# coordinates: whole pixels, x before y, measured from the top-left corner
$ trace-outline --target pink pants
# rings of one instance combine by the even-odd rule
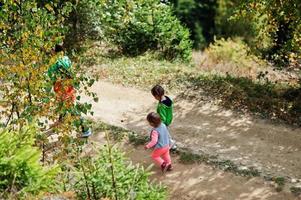
[[[151,156],[154,161],[157,165],[161,166],[164,161],[167,165],[171,164],[171,160],[169,150],[170,149],[169,146],[167,146],[165,147],[156,149],[153,151]]]

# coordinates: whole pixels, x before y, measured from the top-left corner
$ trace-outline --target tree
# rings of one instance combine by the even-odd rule
[[[109,41],[115,44],[126,54],[131,55],[135,55],[143,53],[148,50],[157,50],[164,58],[172,60],[177,59],[181,59],[187,61],[191,59],[191,43],[189,39],[189,31],[181,25],[179,20],[173,15],[171,7],[157,0],[146,0],[132,1],[134,0],[127,1],[105,0],[101,2],[102,12],[102,27],[104,31],[104,35],[109,39]]]
[[[180,21],[186,25],[190,29],[191,33],[191,38],[193,42],[195,48],[201,48],[213,41],[214,36],[215,32],[215,17],[216,13],[217,1],[215,0],[171,0],[170,2],[172,3],[176,14]],[[201,27],[202,31],[199,31]],[[205,39],[207,41],[204,41],[204,37]]]
[[[43,7],[39,7],[37,1],[21,1],[6,1],[1,9],[1,20],[0,25],[2,33],[0,37],[1,41],[1,56],[0,65],[1,63],[0,75],[2,83],[0,88],[3,98],[1,106],[5,109],[1,114],[2,119],[6,118],[6,125],[14,123],[22,123],[32,120],[32,116],[38,116],[42,117],[47,116],[53,103],[49,95],[45,88],[50,87],[45,80],[44,74],[47,70],[48,66],[54,63],[55,59],[50,54],[54,44],[62,40],[61,28],[60,25],[63,21],[63,18],[55,17],[54,12],[53,5],[47,4]],[[61,10],[62,14],[68,12],[68,6]],[[18,118],[13,122],[14,112]]]
[[[35,135],[38,130],[34,126],[26,126],[17,131],[9,131],[8,129],[0,130],[0,199],[22,199],[26,197],[29,199],[27,195],[38,195],[42,192],[49,192],[54,191],[57,183],[55,179],[60,170],[58,166],[43,166],[40,162],[41,152],[38,148],[33,146],[35,142]]]
[[[53,85],[46,73],[49,67],[55,63],[58,58],[51,53],[55,45],[63,40],[66,29],[63,25],[66,17],[72,9],[72,5],[69,2],[60,4],[55,1],[46,2],[42,3],[38,0],[21,0],[17,1],[4,1],[0,11],[0,27],[1,31],[0,38],[0,79],[1,83],[0,88],[1,99],[0,104],[1,109],[0,113],[2,125],[10,129],[17,130],[28,123],[36,121],[41,129],[45,130],[49,128],[52,122],[56,122],[60,114],[65,113],[64,121],[55,127],[61,147],[59,150],[62,154],[66,154],[72,131],[78,129],[80,120],[79,117],[80,113],[87,114],[91,108],[91,104],[78,102],[73,106],[57,101],[52,90]],[[86,76],[84,70],[73,62],[74,76],[70,82],[80,88],[79,94],[84,92],[96,98],[95,94],[88,92],[95,80]],[[46,146],[48,142],[46,133],[42,135],[39,142]]]
[[[166,193],[165,188],[160,185],[157,185],[149,181],[150,172],[142,167],[133,165],[126,159],[124,154],[117,148],[111,145],[107,138],[108,144],[99,150],[99,154],[95,158],[90,157],[80,158],[79,155],[78,167],[77,180],[75,186],[78,198],[81,199],[87,199],[96,200],[106,198],[117,200],[129,199],[144,200],[144,199],[151,200],[166,199]]]
[[[69,49],[77,49],[80,47],[80,43],[89,39],[98,40],[102,39],[102,35],[101,18],[102,12],[100,4],[100,0],[68,0],[73,4],[73,9],[67,18],[64,25],[68,28],[64,42]]]
[[[236,16],[246,17],[250,17],[254,22],[258,22],[259,18],[258,16],[265,16],[265,23],[262,23],[260,27],[260,34],[262,35],[266,34],[272,39],[272,43],[267,53],[271,59],[281,66],[285,66],[289,65],[296,66],[300,65],[301,51],[301,5],[299,0],[289,0],[285,1],[271,0],[264,0],[260,1],[252,0],[244,0],[241,5],[239,10],[236,12]]]

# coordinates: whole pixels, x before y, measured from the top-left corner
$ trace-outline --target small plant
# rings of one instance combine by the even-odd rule
[[[227,40],[223,39],[216,40],[206,49],[205,53],[206,57],[204,62],[203,62],[201,67],[207,71],[211,71],[225,75],[229,73],[229,74],[234,75],[240,77],[249,77],[255,79],[257,75],[262,69],[266,68],[267,64],[262,60],[253,54],[251,53],[251,49],[239,38],[233,40],[228,38]]]
[[[249,177],[251,177],[260,176],[260,172],[257,169],[244,167],[240,167],[231,161],[229,160],[220,160],[215,156],[211,156],[207,154],[199,154],[193,153],[188,150],[186,150],[180,149],[178,153],[179,153],[180,157],[180,162],[187,164],[201,163],[206,162],[204,163],[212,165],[224,171],[229,171],[238,175]]]
[[[277,193],[278,192],[282,191],[285,184],[285,182],[286,182],[284,177],[275,177],[271,179],[277,184],[276,189]]]
[[[55,178],[59,170],[58,166],[43,167],[40,162],[41,154],[37,147],[34,147],[36,130],[33,126],[27,126],[18,131],[0,130],[0,198],[9,199],[9,198],[18,199],[22,199],[29,195],[38,195],[42,192],[50,192],[55,189],[56,185],[55,182]]]
[[[116,141],[120,141],[125,138],[129,133],[130,135],[130,131],[128,131],[122,128],[115,126],[110,125],[102,122],[100,121],[96,122],[94,122],[93,129],[94,132],[104,132],[108,131],[110,132],[109,136],[111,140],[112,139]]]
[[[180,155],[180,159],[179,157],[181,163],[187,164],[200,163],[208,160],[208,157],[206,156],[204,156],[190,152],[186,151],[183,151],[179,153]]]
[[[299,186],[300,187],[294,186],[290,188],[290,190],[293,194],[297,196],[301,195],[301,187]]]
[[[107,135],[108,144],[100,150],[98,157],[95,159],[90,157],[80,158],[78,164],[78,180],[75,186],[77,194],[79,199],[87,199],[96,200],[104,198],[108,198],[114,200],[133,199],[142,200],[147,199],[149,200],[166,199],[165,189],[163,187],[155,185],[149,182],[150,171],[149,172],[141,167],[133,165],[127,161],[123,153],[109,143],[109,136]]]
[[[135,133],[131,133],[127,136],[129,137],[129,142],[133,144],[135,146],[137,146],[141,145],[146,144],[149,139],[148,136],[145,136],[139,135]]]

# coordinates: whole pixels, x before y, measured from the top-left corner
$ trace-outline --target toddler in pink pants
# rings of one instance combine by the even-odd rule
[[[156,113],[153,112],[148,114],[147,119],[149,123],[153,128],[150,135],[150,141],[145,147],[145,149],[155,148],[154,149],[151,156],[154,161],[157,165],[161,167],[162,172],[170,171],[172,170],[170,154],[169,152],[170,148],[170,136],[167,128],[164,123],[161,122],[160,116]]]

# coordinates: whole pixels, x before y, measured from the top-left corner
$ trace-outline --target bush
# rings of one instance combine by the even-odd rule
[[[299,0],[284,1],[268,0],[257,1],[255,0],[244,0],[240,1],[240,5],[236,13],[235,17],[242,18],[246,18],[256,22],[259,37],[267,37],[271,40],[269,48],[265,52],[267,57],[274,61],[277,66],[281,68],[287,66],[295,67],[299,68],[301,55],[300,47],[301,33],[300,35],[301,27],[300,23],[301,15],[301,5]],[[258,40],[257,43],[261,44],[263,40]],[[264,21],[260,20],[264,16]]]
[[[150,173],[145,170],[141,167],[134,166],[126,161],[124,154],[120,152],[117,148],[106,146],[100,150],[100,153],[97,159],[89,158],[82,159],[79,164],[80,168],[79,179],[76,185],[78,197],[80,199],[87,199],[96,200],[104,198],[125,200],[126,199],[145,200],[143,199],[151,200],[166,199],[165,189],[160,186],[153,185],[149,180]]]
[[[77,50],[81,50],[77,47],[79,47],[80,43],[88,39],[97,40],[101,39],[102,35],[101,22],[101,9],[98,5],[98,1],[92,0],[81,0],[73,2],[73,9],[65,22],[65,26],[68,27],[68,31],[66,35],[64,43],[68,50],[76,49]]]
[[[125,54],[132,55],[138,55],[150,49],[155,50],[159,50],[164,58],[173,60],[176,59],[182,59],[186,61],[191,60],[191,42],[189,38],[189,31],[181,25],[178,19],[173,14],[170,6],[155,0],[127,1],[115,1],[105,0],[102,5],[103,13],[102,19],[105,37],[109,38],[110,42],[116,44]]]
[[[204,63],[205,67],[209,68],[213,70],[217,70],[218,72],[227,73],[238,76],[256,77],[259,72],[267,66],[267,63],[260,59],[258,57],[251,53],[251,49],[243,42],[239,38],[234,40],[230,39],[223,39],[217,40],[206,49],[205,53],[207,57],[206,63]]]
[[[11,198],[17,199],[24,198],[28,195],[37,195],[41,192],[46,191],[51,191],[55,185],[54,179],[58,171],[58,168],[54,166],[48,168],[42,166],[40,162],[41,152],[37,148],[33,146],[35,142],[34,136],[36,132],[35,128],[31,127],[27,127],[17,131],[0,130],[0,198],[8,199]]]
[[[214,28],[215,26],[214,21],[216,14],[217,1],[207,0],[168,0],[173,5],[173,9],[175,13],[181,22],[190,29],[191,33],[191,38],[193,41],[193,47],[197,49],[202,49],[208,45],[212,41],[214,33]]]

